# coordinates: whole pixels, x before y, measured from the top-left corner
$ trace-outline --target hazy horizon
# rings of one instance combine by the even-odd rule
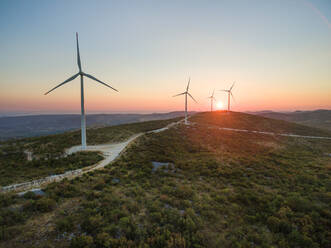
[[[51,112],[43,111],[32,111],[28,112],[24,111],[16,111],[12,112],[0,112],[0,117],[11,117],[41,115],[79,115],[82,113],[75,111],[77,112],[71,111],[67,112],[63,111],[55,111]],[[111,114],[163,114],[173,112],[184,112],[183,110],[167,111],[159,111],[155,110],[157,111],[91,111],[86,114],[86,115]],[[249,110],[244,110],[239,112],[258,112],[269,111],[283,113],[289,113],[297,111],[308,111],[327,110],[331,111],[331,109],[314,109],[304,110],[300,109],[294,110],[277,110],[267,109],[264,109],[260,110],[253,111]],[[205,112],[203,111],[193,111],[192,109],[192,112]],[[204,111],[208,112],[208,109]]]

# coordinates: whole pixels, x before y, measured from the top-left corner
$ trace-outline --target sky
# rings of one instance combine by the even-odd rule
[[[248,111],[269,110],[282,111],[323,109],[331,109],[331,0],[214,0],[158,0],[86,1],[0,0],[0,113],[80,113],[80,83],[78,78],[45,96],[45,92],[78,72],[75,43],[75,32],[79,33],[80,49],[83,71],[92,75],[118,89],[119,94],[89,79],[84,80],[86,113],[143,113],[176,111],[184,109],[184,97],[171,97],[184,91],[189,77],[191,81],[190,92],[198,102],[189,101],[189,110],[206,111],[211,107],[208,98],[214,88],[217,102],[226,107],[227,95],[219,90],[229,88],[235,80],[233,92],[235,99],[231,104],[234,111]]]

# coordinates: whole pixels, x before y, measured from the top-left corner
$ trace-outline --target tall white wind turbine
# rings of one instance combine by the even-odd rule
[[[182,95],[185,95],[185,124],[187,124],[187,119],[188,115],[187,110],[187,98],[188,94],[197,104],[197,102],[189,92],[190,78],[189,79],[188,84],[185,92],[172,96],[174,97]]]
[[[216,97],[215,99],[214,94],[215,89],[214,89],[211,96],[207,97],[211,100],[211,112],[213,112],[213,102],[216,101]]]
[[[230,94],[232,98],[235,99],[232,93],[232,90],[235,84],[235,81],[230,88],[229,90],[220,90],[228,93],[228,111],[230,111]]]
[[[83,72],[82,70],[80,57],[79,48],[78,38],[78,34],[76,31],[77,56],[77,61],[79,70],[77,74],[74,75],[55,87],[50,90],[43,95],[46,95],[54,90],[59,87],[73,80],[77,77],[80,76],[81,88],[81,149],[84,150],[86,149],[86,120],[85,116],[84,99],[84,86],[83,77],[85,76],[116,91],[119,91],[114,88],[103,82],[91,75]]]

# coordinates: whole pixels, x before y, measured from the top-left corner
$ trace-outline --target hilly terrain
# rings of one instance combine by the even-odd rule
[[[284,120],[301,124],[313,127],[321,128],[330,130],[331,132],[331,110],[315,110],[313,111],[299,111],[283,113],[270,111],[252,112],[252,114],[255,114],[270,118]]]
[[[314,136],[331,137],[330,132],[280,120],[240,113],[213,112],[196,114],[190,118],[190,125],[178,124],[159,132],[145,134],[136,139],[118,159],[101,170],[91,172],[75,179],[50,184],[43,190],[45,195],[36,195],[30,192],[22,196],[12,193],[0,194],[0,247],[197,247],[330,247],[331,241],[331,155],[331,139],[311,139],[232,130],[233,129]],[[66,147],[79,143],[79,135],[65,134],[20,140],[10,144],[12,148],[28,146],[38,155],[37,161],[46,156],[59,156]],[[89,129],[88,140],[97,143],[111,142],[125,139],[132,134],[169,124],[179,119],[114,126],[101,129]],[[25,170],[24,165],[16,164],[16,171]],[[9,143],[3,142],[1,147],[7,147]],[[14,173],[5,177],[15,178]],[[4,172],[7,164],[3,164]]]
[[[64,173],[65,171],[77,169],[94,164],[100,161],[103,157],[97,152],[86,151],[76,153],[69,155],[64,154],[65,149],[80,144],[80,130],[60,134],[6,141],[0,143],[0,185],[5,186],[9,184],[18,183],[56,174]],[[87,128],[88,145],[93,145],[102,143],[114,143],[123,141],[135,134],[145,132],[163,127],[170,123],[178,120],[178,118],[173,119],[119,125],[100,128]],[[28,153],[30,157],[28,161]]]
[[[80,115],[67,114],[65,115],[37,115],[4,117],[0,117],[0,140],[7,140],[13,138],[20,138],[37,136],[61,133],[66,131],[79,129],[81,124]],[[178,112],[143,114],[94,114],[86,116],[87,127],[100,127],[148,121],[155,120],[161,120],[174,118],[184,116],[184,112],[178,111]]]

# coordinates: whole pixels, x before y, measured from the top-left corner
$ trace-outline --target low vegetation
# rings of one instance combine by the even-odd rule
[[[4,186],[9,184],[22,182],[64,172],[68,170],[72,170],[95,164],[102,159],[101,155],[95,152],[85,152],[64,156],[64,150],[72,146],[80,144],[80,131],[76,131],[55,135],[51,135],[47,136],[8,141],[0,143],[0,185]],[[170,119],[172,120],[151,121],[142,123],[128,124],[99,128],[87,129],[87,137],[89,145],[111,142],[119,142],[127,139],[134,134],[160,128],[165,126],[170,123],[180,119]],[[30,153],[31,161],[27,160],[27,153]]]
[[[174,118],[176,119],[162,120],[152,121],[129,124],[125,124],[121,125],[105,127],[101,128],[91,128],[87,129],[87,140],[89,145],[101,144],[105,143],[118,142],[124,141],[133,135],[137,133],[145,132],[156,129],[161,128],[181,118]],[[22,142],[28,150],[32,151],[35,155],[40,156],[52,156],[54,157],[62,155],[65,148],[68,148],[77,145],[81,145],[81,137],[80,130],[76,130],[78,131],[69,132],[61,134],[30,138],[20,140],[20,144]],[[15,140],[14,143],[18,143]]]
[[[271,111],[255,112],[255,114],[264,116],[268,118],[278,119],[297,123],[308,126],[320,128],[325,129],[331,131],[331,110],[318,109],[320,110],[306,111],[299,111],[282,113],[280,112],[275,112]]]
[[[71,181],[66,180],[48,185],[45,196],[38,197],[31,194],[21,197],[10,194],[1,195],[0,205],[1,246],[7,247],[184,247],[330,247],[331,239],[331,193],[330,153],[331,149],[331,140],[314,140],[249,133],[236,132],[205,127],[205,123],[221,126],[223,120],[217,121],[218,113],[196,115],[190,120],[197,124],[189,126],[179,125],[162,132],[142,136],[116,161],[102,170],[92,172]],[[295,126],[267,123],[278,131],[290,130],[295,131]],[[313,129],[297,126],[301,133],[309,133]],[[154,170],[153,162],[163,162],[164,166]],[[236,118],[236,128],[247,129],[247,126],[240,126]],[[237,118],[247,118],[236,113]]]
[[[2,155],[0,159],[0,185],[5,186],[11,184],[18,183],[41,178],[55,174],[60,174],[65,172],[69,170],[73,170],[78,169],[95,164],[103,158],[99,153],[95,152],[81,152],[73,154],[63,157],[56,158],[36,159],[29,161],[26,159],[26,155],[22,152],[11,152],[3,149],[4,152],[9,152],[5,155]]]
[[[265,117],[242,113],[236,112],[231,112],[231,114],[227,114],[227,112],[223,111],[219,111],[210,117],[209,113],[202,113],[198,115],[193,116],[190,120],[206,125],[213,125],[221,127],[243,129],[257,131],[273,132],[278,133],[295,134],[299,135],[324,136],[331,137],[331,132],[326,130],[302,125],[282,120],[270,119]]]

